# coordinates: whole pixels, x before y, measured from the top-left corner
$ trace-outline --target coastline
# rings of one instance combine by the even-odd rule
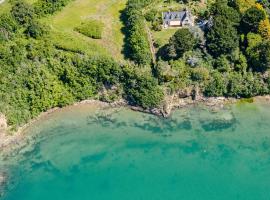
[[[86,100],[72,104],[63,108],[53,108],[47,111],[42,113],[37,117],[31,120],[26,124],[20,127],[17,131],[12,134],[7,134],[10,127],[6,127],[6,132],[0,132],[0,155],[11,152],[15,149],[19,148],[25,144],[24,142],[27,134],[27,128],[31,127],[34,123],[47,117],[51,114],[59,111],[63,109],[74,108],[81,105],[89,105],[94,106],[101,109],[126,107],[127,108],[135,111],[147,113],[155,115],[162,117],[168,117],[175,110],[183,108],[190,106],[195,106],[199,104],[204,105],[210,109],[216,111],[214,110],[220,109],[227,105],[229,105],[240,102],[270,102],[270,95],[265,96],[260,96],[254,97],[249,100],[232,98],[218,97],[210,97],[212,98],[201,97],[194,100],[190,97],[184,98],[180,98],[177,96],[167,96],[160,108],[152,109],[144,109],[140,107],[132,106],[122,99],[118,101],[111,103],[104,102],[97,100]],[[0,187],[6,184],[8,178],[5,173],[0,172]],[[1,196],[1,189],[0,191],[0,198]]]
[[[69,105],[63,108],[58,107],[50,109],[46,112],[42,112],[39,116],[30,120],[29,122],[22,126],[17,129],[17,131],[10,133],[10,127],[4,125],[4,130],[0,131],[0,152],[3,152],[10,147],[14,145],[18,145],[25,136],[25,130],[39,120],[53,113],[65,108],[71,108],[80,105],[92,105],[101,108],[110,108],[125,107],[134,111],[147,113],[162,117],[169,117],[174,110],[198,104],[202,104],[209,108],[214,110],[222,108],[226,105],[233,104],[244,100],[242,99],[231,98],[221,97],[200,97],[194,100],[189,97],[185,98],[181,98],[174,96],[167,96],[163,104],[159,108],[149,109],[145,109],[141,107],[129,105],[126,101],[122,99],[118,101],[112,103],[104,102],[97,100],[93,99],[85,100]],[[265,101],[270,102],[270,95],[265,96],[259,96],[251,98],[252,100],[257,101]],[[247,100],[243,102],[248,102]]]

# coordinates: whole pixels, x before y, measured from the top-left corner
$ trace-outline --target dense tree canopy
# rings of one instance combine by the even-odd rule
[[[241,26],[242,30],[246,33],[251,32],[258,32],[258,30],[260,22],[266,18],[265,14],[262,10],[255,7],[251,7],[245,12],[243,17],[242,18]]]
[[[219,16],[214,19],[214,23],[210,30],[207,34],[207,47],[210,52],[212,55],[217,56],[224,54],[229,54],[235,49],[239,46],[239,39],[236,28],[232,26],[230,21],[226,20],[228,19],[222,16]]]

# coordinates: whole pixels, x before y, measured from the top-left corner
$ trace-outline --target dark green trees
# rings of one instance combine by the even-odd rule
[[[239,25],[240,18],[239,14],[236,10],[232,8],[227,5],[227,1],[222,0],[218,0],[211,8],[211,12],[213,19],[213,25],[208,32],[206,37],[207,41],[207,47],[209,51],[213,56],[217,57],[223,54],[229,54],[239,46],[239,38],[236,27]]]
[[[270,41],[265,41],[260,43],[257,45],[250,50],[248,56],[249,54],[249,60],[254,70],[263,72],[269,69],[270,69]]]
[[[173,59],[182,57],[185,52],[191,50],[192,50],[196,43],[196,41],[193,36],[190,32],[189,29],[179,29],[170,39],[169,43],[167,47],[167,53],[170,58],[174,58]]]
[[[214,23],[210,30],[207,34],[207,47],[209,51],[213,56],[217,57],[223,54],[229,54],[239,46],[239,39],[236,28],[231,24],[231,21],[228,21],[225,17],[221,16],[214,18]]]
[[[241,22],[241,28],[245,33],[252,32],[256,32],[258,31],[259,23],[266,18],[264,11],[259,9],[255,7],[252,7],[245,12]]]
[[[146,30],[146,26],[144,21],[145,19],[143,15],[141,10],[144,3],[147,3],[143,0],[129,0],[127,6],[125,14],[126,19],[127,31],[127,45],[128,57],[130,58],[136,63],[140,65],[147,65],[151,64],[152,60],[149,42],[148,40],[148,36]]]

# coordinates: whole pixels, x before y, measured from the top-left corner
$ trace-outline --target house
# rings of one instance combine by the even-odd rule
[[[163,28],[174,27],[183,27],[194,26],[194,17],[191,13],[191,12],[186,9],[186,10],[174,12],[168,11],[170,12],[163,12],[162,14],[163,24]]]

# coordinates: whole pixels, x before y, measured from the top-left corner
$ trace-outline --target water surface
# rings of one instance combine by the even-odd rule
[[[270,105],[254,103],[255,104],[241,104],[215,111],[198,106],[179,110],[174,113],[171,118],[165,119],[124,109],[112,109],[102,110],[87,105],[64,109],[46,117],[27,130],[28,144],[8,157],[3,156],[0,165],[0,170],[8,174],[9,182],[0,200],[126,200],[229,200],[270,200]]]

